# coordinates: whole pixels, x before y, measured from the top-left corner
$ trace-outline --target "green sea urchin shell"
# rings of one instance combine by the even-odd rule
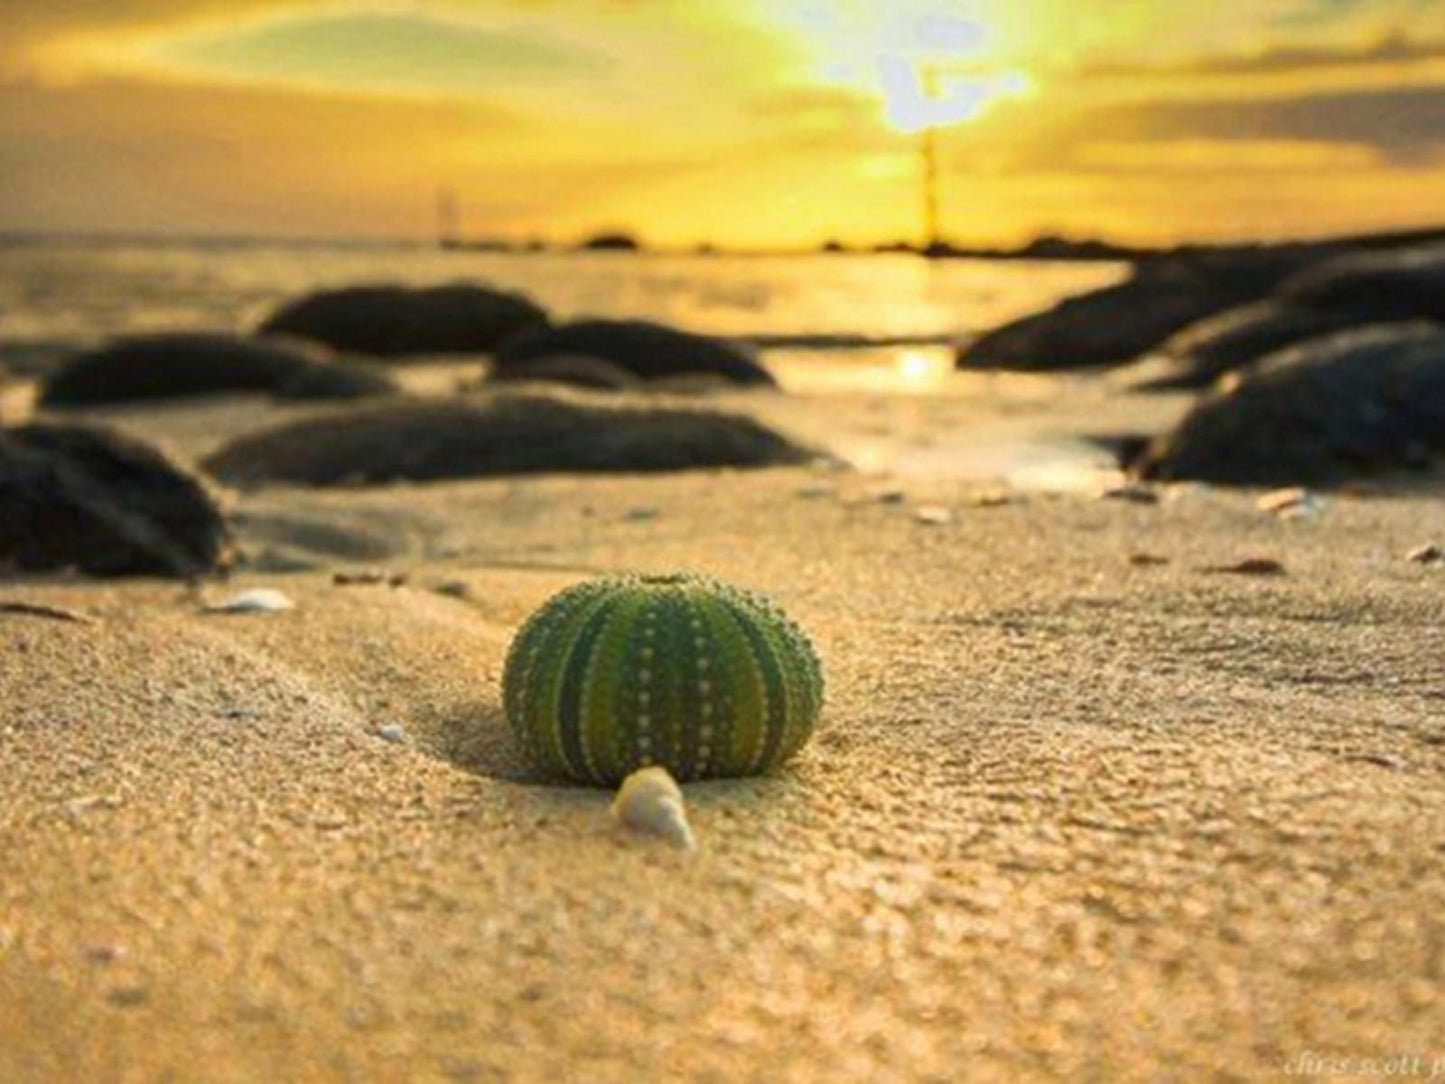
[[[503,683],[506,716],[534,763],[549,774],[584,783],[614,786],[639,767],[658,764],[680,780],[752,775],[770,771],[793,755],[813,732],[822,704],[823,678],[817,657],[804,633],[769,600],[712,579],[693,575],[609,577],[579,584],[553,597],[524,624],[509,649]]]

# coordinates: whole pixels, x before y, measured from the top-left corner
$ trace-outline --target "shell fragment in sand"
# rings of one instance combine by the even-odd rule
[[[641,769],[628,776],[623,782],[611,807],[612,815],[627,827],[663,837],[680,850],[696,850],[696,842],[687,818],[683,795],[677,783],[665,769],[653,766]]]
[[[94,622],[92,618],[81,612],[62,607],[23,601],[0,600],[0,615],[12,615],[44,618],[72,623],[87,624]]]
[[[269,588],[259,588],[241,592],[219,602],[204,606],[205,612],[220,614],[244,614],[281,612],[293,609],[295,605],[289,596],[278,590]]]
[[[1284,520],[1317,518],[1324,508],[1324,502],[1308,490],[1297,487],[1273,490],[1261,496],[1255,502],[1258,509]]]

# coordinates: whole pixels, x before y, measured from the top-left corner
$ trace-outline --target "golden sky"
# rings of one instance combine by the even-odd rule
[[[656,244],[809,245],[829,236],[860,243],[918,236],[917,130],[935,126],[943,161],[944,227],[956,241],[998,243],[1059,231],[1145,241],[1314,234],[1445,221],[1445,0],[420,0],[369,4],[307,0],[0,0],[0,229],[421,237],[432,234],[437,187],[456,189],[469,233],[572,238],[600,228],[630,228]]]

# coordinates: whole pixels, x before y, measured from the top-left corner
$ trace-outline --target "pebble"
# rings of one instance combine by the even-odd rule
[[[125,1008],[136,1007],[145,1003],[149,997],[149,992],[145,987],[137,985],[128,985],[115,988],[107,996],[108,1001],[115,1006]]]
[[[123,959],[126,955],[126,949],[121,945],[114,943],[94,943],[83,946],[80,951],[81,956],[88,962],[99,965],[106,965]]]
[[[1166,565],[1170,563],[1169,558],[1147,553],[1136,553],[1128,555],[1128,563],[1133,567],[1150,567]]]
[[[1438,544],[1430,543],[1418,547],[1410,551],[1407,555],[1407,560],[1413,563],[1427,565],[1439,563],[1445,559],[1445,552]]]
[[[276,613],[293,609],[296,605],[288,596],[279,590],[268,588],[260,588],[242,592],[217,603],[204,606],[204,612],[226,614]]]
[[[393,588],[403,586],[407,581],[408,577],[406,573],[390,573],[380,570],[364,570],[355,572],[337,572],[333,574],[332,581],[334,586],[379,585],[384,584]]]
[[[1142,504],[1159,504],[1159,493],[1152,487],[1140,482],[1128,482],[1122,484],[1111,486],[1103,490],[1100,494],[1101,499],[1116,500]]]
[[[981,508],[991,508],[1002,507],[1014,503],[1014,495],[1004,490],[990,490],[975,495],[972,500],[973,506]]]
[[[409,739],[409,735],[405,728],[399,724],[389,723],[380,727],[377,732],[378,736],[384,740],[394,744],[406,744]]]
[[[467,599],[471,597],[472,593],[470,585],[464,581],[455,580],[436,583],[432,588],[435,593],[458,599]]]
[[[1286,570],[1280,562],[1267,558],[1247,558],[1236,563],[1227,565],[1206,566],[1202,571],[1212,573],[1263,576],[1284,575]]]

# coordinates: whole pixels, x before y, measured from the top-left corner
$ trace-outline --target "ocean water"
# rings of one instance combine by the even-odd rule
[[[32,240],[0,241],[0,362],[24,372],[78,347],[124,333],[189,329],[248,329],[285,300],[319,288],[388,280],[416,284],[477,280],[525,292],[558,316],[646,317],[729,338],[764,339],[763,360],[790,390],[799,392],[970,393],[968,375],[952,373],[953,346],[977,333],[1066,296],[1116,281],[1125,271],[1120,265],[975,261],[925,261],[909,255],[827,255],[757,256],[608,253],[495,253],[443,251],[424,246],[235,242]]]
[[[748,398],[744,408],[870,473],[910,479],[910,486],[977,481],[1056,491],[1095,487],[1114,464],[1092,437],[1095,433],[1158,431],[1172,415],[1093,376],[958,372],[953,367],[956,345],[989,328],[1078,293],[1116,282],[1126,271],[1122,265],[961,260],[932,262],[906,255],[715,256],[678,254],[449,252],[417,245],[308,244],[0,239],[0,370],[34,376],[75,350],[120,334],[174,330],[249,330],[283,302],[320,288],[379,282],[426,284],[471,280],[525,292],[559,318],[598,316],[647,318],[759,345],[760,358],[790,394]],[[429,359],[397,370],[412,391],[443,393],[482,374],[485,359]],[[32,388],[0,375],[0,416],[21,417],[32,408]],[[192,408],[194,427],[209,432],[208,416]]]

